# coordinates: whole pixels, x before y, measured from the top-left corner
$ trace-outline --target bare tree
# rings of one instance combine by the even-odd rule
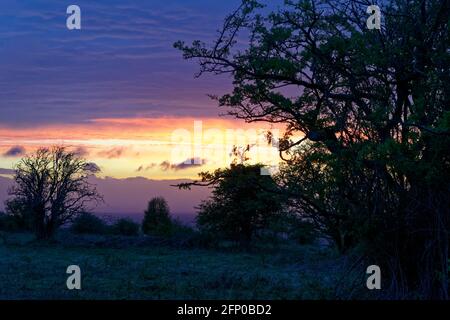
[[[11,198],[6,205],[19,203],[21,208],[27,212],[33,226],[38,239],[48,239],[53,236],[58,227],[70,221],[80,213],[99,203],[102,199],[95,187],[88,180],[89,176],[99,171],[98,167],[88,162],[61,146],[50,148],[40,148],[33,154],[25,157],[16,165],[15,184],[9,191]]]

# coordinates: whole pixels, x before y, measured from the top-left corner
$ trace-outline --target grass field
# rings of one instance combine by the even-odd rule
[[[0,245],[0,299],[329,299],[336,298],[336,288],[340,275],[340,266],[336,257],[329,249],[310,246],[294,246],[254,250],[250,252],[241,252],[230,250],[207,250],[191,248],[185,249],[157,245],[118,247],[97,246],[84,243],[72,244],[58,243],[42,245],[31,241],[30,235],[16,235],[8,234]],[[82,290],[68,290],[66,286],[66,268],[70,265],[79,265],[81,269],[82,283]]]

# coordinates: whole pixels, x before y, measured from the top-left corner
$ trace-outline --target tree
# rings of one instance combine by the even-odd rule
[[[197,223],[200,229],[215,236],[239,241],[242,245],[247,246],[258,231],[269,227],[272,220],[283,213],[283,197],[270,191],[277,187],[271,176],[261,175],[262,165],[233,164],[228,168],[216,170],[212,173],[206,172],[200,173],[201,181],[179,185],[183,188],[188,188],[194,185],[213,187],[212,195],[210,199],[200,204],[197,219]]]
[[[88,180],[89,176],[98,171],[98,167],[86,162],[74,153],[68,151],[63,147],[58,146],[51,149],[45,148],[40,148],[34,154],[24,157],[16,166],[14,180],[15,184],[8,193],[13,197],[8,201],[7,206],[14,209],[14,212],[29,215],[35,232],[38,239],[48,239],[53,236],[58,227],[72,220],[79,214],[87,210],[89,206],[95,205],[102,200],[95,187],[90,184]]]
[[[310,160],[310,155],[298,157],[299,145],[307,153],[319,154],[321,163],[320,171],[312,168],[320,181],[311,186],[288,183],[301,212],[316,210],[324,217],[339,217],[331,224],[338,225],[343,217],[354,243],[364,243],[369,257],[387,270],[392,294],[398,297],[417,291],[422,297],[448,299],[448,254],[450,201],[448,195],[450,188],[450,90],[449,22],[450,2],[446,0],[390,0],[382,2],[383,25],[381,30],[369,30],[366,26],[368,1],[346,0],[287,0],[283,8],[268,14],[261,11],[262,6],[257,0],[244,0],[240,8],[227,17],[217,40],[210,46],[196,40],[190,47],[182,42],[175,43],[186,59],[198,59],[201,73],[233,75],[233,92],[216,98],[221,107],[226,107],[231,115],[249,122],[262,121],[287,124],[287,131],[280,144],[280,155],[291,166],[305,165],[300,159]],[[304,148],[305,143],[313,144],[312,149]],[[248,40],[246,49],[240,44]]]
[[[142,230],[144,234],[155,234],[166,235],[171,232],[172,224],[172,220],[170,216],[170,212],[169,207],[165,199],[161,197],[155,197],[148,203],[148,207],[145,213],[144,219],[142,225]]]

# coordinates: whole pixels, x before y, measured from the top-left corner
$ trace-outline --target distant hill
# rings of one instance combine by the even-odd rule
[[[92,177],[90,182],[96,185],[98,190],[104,197],[105,203],[96,208],[95,212],[102,215],[121,216],[125,216],[137,219],[141,218],[149,200],[153,197],[160,196],[164,197],[168,201],[172,214],[182,221],[187,223],[192,222],[195,212],[195,207],[199,204],[201,200],[208,198],[210,191],[208,188],[197,187],[190,190],[180,190],[170,185],[186,182],[190,180],[153,180],[142,177],[120,179],[109,177],[102,178],[96,177]],[[7,190],[13,184],[12,179],[5,176],[0,176],[0,210],[4,209],[4,202],[7,198]]]

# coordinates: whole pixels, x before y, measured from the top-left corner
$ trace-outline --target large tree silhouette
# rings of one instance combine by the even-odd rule
[[[449,0],[399,0],[383,1],[381,7],[383,22],[381,30],[369,30],[366,26],[368,1],[314,0],[285,1],[283,9],[267,14],[257,0],[245,0],[237,10],[227,17],[216,41],[210,45],[197,41],[190,45],[179,42],[175,44],[187,59],[196,59],[200,65],[200,73],[224,74],[233,76],[233,92],[215,98],[231,115],[249,122],[262,121],[287,124],[288,131],[280,143],[280,154],[293,169],[298,158],[298,146],[303,153],[320,150],[321,168],[332,168],[328,173],[336,175],[317,184],[317,190],[307,190],[301,179],[293,190],[301,211],[310,210],[313,198],[316,214],[343,216],[353,228],[362,226],[352,234],[360,242],[364,242],[371,259],[389,271],[391,294],[402,296],[417,290],[423,297],[448,298],[448,237],[450,206],[448,194],[450,190],[450,108]],[[338,202],[337,212],[328,213],[331,196]],[[303,139],[293,140],[294,133],[303,133]],[[321,192],[321,201],[312,197]]]
[[[38,239],[48,239],[53,236],[58,227],[70,221],[79,214],[87,210],[89,206],[95,205],[101,198],[96,189],[88,181],[89,175],[97,171],[98,167],[80,158],[74,153],[68,151],[63,147],[55,147],[51,149],[45,148],[38,149],[35,153],[25,157],[16,165],[15,184],[9,192],[12,197],[8,202],[7,206],[21,209],[30,218]],[[17,214],[17,209],[12,211]]]

